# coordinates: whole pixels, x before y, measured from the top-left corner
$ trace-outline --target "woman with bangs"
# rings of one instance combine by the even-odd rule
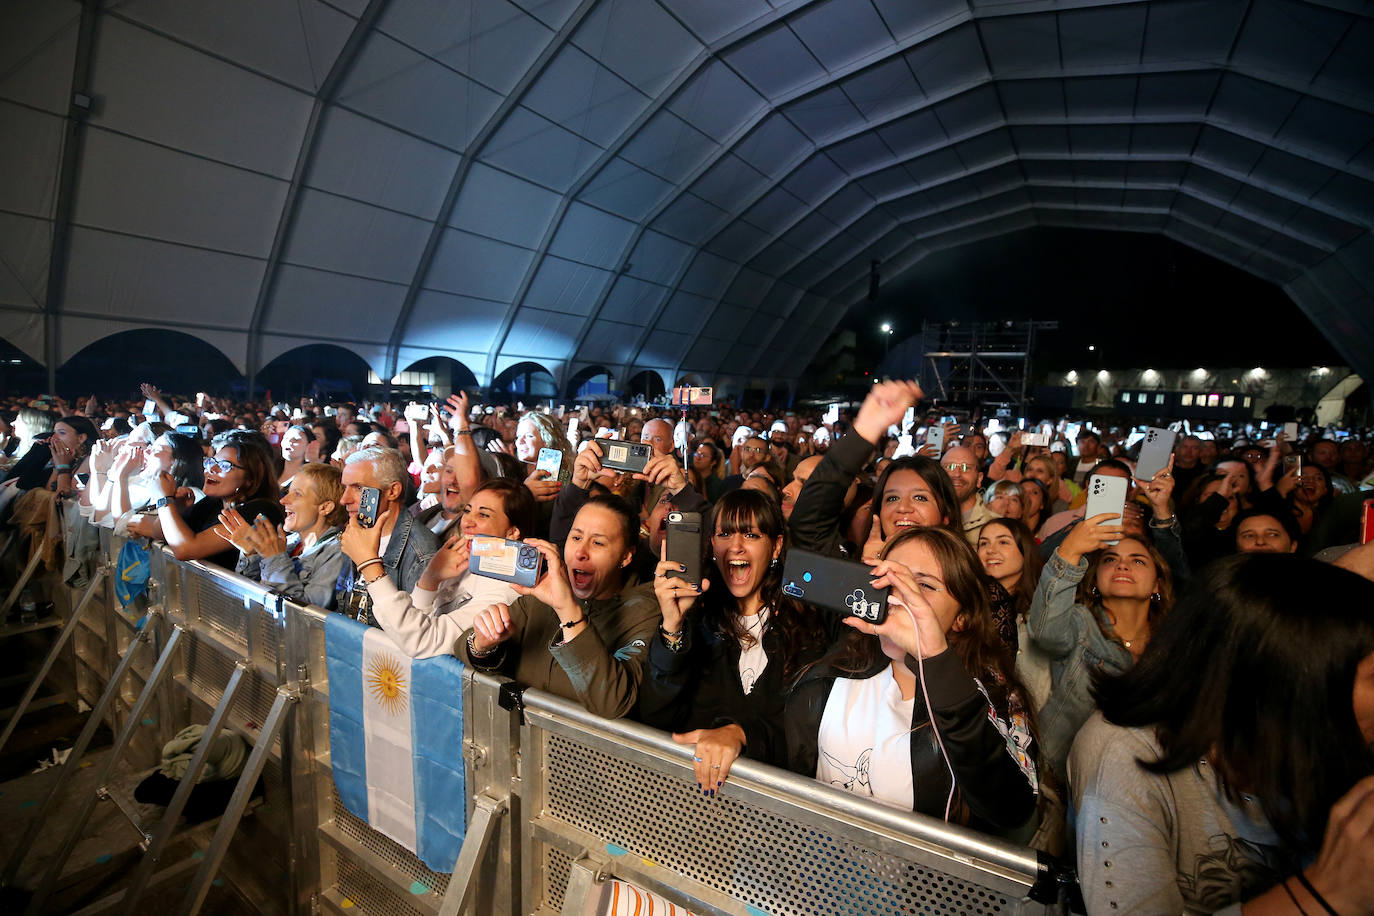
[[[709,542],[704,542],[704,574],[700,590],[671,573],[683,570],[675,561],[662,560],[655,569],[654,590],[663,618],[658,635],[650,642],[648,674],[640,690],[638,713],[642,722],[673,732],[676,742],[693,745],[698,787],[714,796],[740,754],[773,763],[782,763],[780,720],[787,685],[802,667],[820,656],[834,637],[833,617],[823,621],[815,609],[782,594],[782,574],[786,526],[778,502],[758,491],[739,489],[725,494],[714,506],[708,522]]]
[[[463,508],[456,532],[434,555],[410,593],[400,590],[386,575],[369,582],[374,617],[401,650],[416,659],[451,654],[456,640],[473,624],[479,611],[493,604],[510,604],[518,595],[509,583],[473,573],[470,568],[472,538],[481,536],[517,540],[524,539],[535,523],[536,505],[528,489],[518,480],[495,478],[480,484]],[[381,524],[369,529],[350,527],[343,546],[356,565],[379,555]]]
[[[1040,712],[1040,730],[1045,758],[1061,776],[1073,738],[1095,709],[1090,690],[1092,673],[1119,674],[1131,669],[1144,650],[1152,633],[1174,603],[1170,565],[1153,545],[1138,537],[1126,536],[1121,525],[1106,524],[1116,517],[1104,513],[1077,523],[1050,557],[1043,570],[1029,612],[1029,632],[1035,644],[1050,657],[1051,691]]]
[[[1048,697],[1051,683],[1049,657],[1034,644],[1028,629],[1029,613],[1043,566],[1033,535],[1023,522],[1015,518],[996,518],[986,523],[980,531],[976,550],[986,575],[995,581],[1007,595],[1016,622],[1019,648],[1016,658],[1015,671],[1025,687],[1033,708],[1038,711]]]
[[[889,805],[1004,835],[1025,825],[1036,811],[1037,783],[1031,719],[1007,649],[997,635],[979,562],[963,536],[938,527],[913,527],[886,542],[872,571],[874,587],[891,588],[887,618],[881,625],[846,616],[844,623],[852,629],[824,658],[804,670],[787,699],[784,717],[788,769]]]

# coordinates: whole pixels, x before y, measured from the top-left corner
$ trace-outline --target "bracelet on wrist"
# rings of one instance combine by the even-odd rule
[[[499,648],[499,644],[491,647],[484,651],[480,651],[476,649],[474,643],[475,631],[470,631],[466,641],[466,645],[468,653],[471,658],[487,658],[494,654]]]
[[[1297,871],[1294,876],[1312,898],[1331,916],[1341,916],[1337,912],[1316,890],[1307,878],[1302,871]]]
[[[379,557],[375,557],[365,561],[357,566],[357,572],[361,575],[364,570],[373,565],[383,565],[383,560]]]
[[[467,428],[463,428],[461,429],[455,429],[453,432],[455,436],[460,436],[464,435],[471,436],[473,431]]]
[[[58,464],[53,466],[58,473],[70,472],[72,466],[69,464]]]
[[[576,627],[578,625],[586,622],[586,617],[585,616],[580,616],[575,620],[567,622],[560,622],[560,627],[566,630]]]

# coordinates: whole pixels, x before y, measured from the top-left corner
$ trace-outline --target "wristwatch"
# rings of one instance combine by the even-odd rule
[[[160,509],[169,505],[172,501],[172,497],[166,496],[162,496],[156,501],[154,505],[156,509]]]

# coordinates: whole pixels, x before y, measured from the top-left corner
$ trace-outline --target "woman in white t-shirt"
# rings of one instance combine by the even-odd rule
[[[891,806],[932,815],[993,832],[1008,832],[1025,824],[1035,811],[1037,787],[1030,721],[1007,648],[997,635],[979,561],[965,540],[942,528],[912,528],[887,541],[873,570],[875,587],[891,589],[887,619],[880,625],[845,617],[852,630],[820,661],[804,672],[789,696],[784,717],[789,769]]]
[[[400,649],[415,658],[427,658],[451,653],[456,640],[471,626],[478,612],[494,604],[510,604],[518,596],[508,583],[468,571],[471,538],[480,535],[520,540],[532,530],[535,517],[534,499],[521,481],[495,477],[477,487],[462,513],[458,533],[437,551],[410,594],[403,592],[385,575],[369,583],[374,616]],[[368,545],[353,558],[355,563],[378,555],[378,545]],[[380,532],[381,524],[367,530]]]

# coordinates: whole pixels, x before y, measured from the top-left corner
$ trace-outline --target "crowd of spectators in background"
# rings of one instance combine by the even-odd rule
[[[578,700],[599,716],[634,716],[692,746],[698,789],[714,796],[741,755],[793,770],[856,793],[1075,857],[1088,912],[1218,912],[1246,901],[1266,912],[1374,912],[1374,543],[1358,546],[1365,501],[1374,497],[1372,431],[1240,424],[1181,430],[1167,467],[1137,478],[1141,431],[1112,421],[976,422],[926,407],[914,382],[879,382],[859,406],[798,410],[612,405],[485,406],[462,394],[431,404],[237,404],[210,397],[174,398],[149,385],[130,402],[38,400],[0,410],[0,448],[8,458],[0,511],[18,516],[43,499],[129,536],[165,542],[177,558],[218,564],[284,593],[381,628],[415,658],[454,653],[467,664]],[[867,565],[874,585],[889,590],[892,610],[881,623],[824,612],[784,592],[782,566],[795,548]],[[538,550],[546,572],[530,587],[485,577],[471,569],[475,536],[520,540]],[[701,585],[681,579],[662,546],[670,512],[703,514]],[[1125,513],[1083,517],[1093,476],[1126,480]],[[606,440],[643,442],[652,451],[641,473],[609,470]],[[360,503],[376,491],[375,525],[358,524]]]

